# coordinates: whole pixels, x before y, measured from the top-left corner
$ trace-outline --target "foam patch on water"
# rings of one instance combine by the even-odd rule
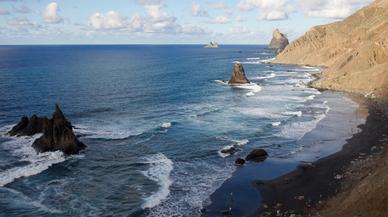
[[[65,157],[62,152],[58,151],[54,152],[49,152],[41,153],[37,154],[35,150],[31,146],[34,141],[41,136],[41,134],[37,134],[31,137],[6,137],[10,140],[1,144],[2,148],[9,151],[13,156],[17,157],[20,162],[24,162],[28,163],[24,166],[19,166],[8,169],[4,171],[0,172],[0,187],[10,183],[19,178],[32,176],[40,173],[46,170],[51,166],[58,163],[65,161]]]
[[[299,140],[300,139],[307,133],[316,128],[317,124],[323,119],[326,117],[326,114],[321,114],[315,117],[311,121],[293,122],[284,126],[282,130],[279,135],[280,136],[286,138]]]
[[[142,206],[143,209],[152,208],[158,205],[167,198],[170,192],[169,188],[172,183],[170,176],[170,174],[173,169],[173,162],[161,153],[149,156],[144,159],[146,163],[150,166],[148,170],[142,172],[144,176],[145,176],[151,180],[156,182],[160,186],[159,190],[148,197],[144,199],[145,201]]]
[[[262,58],[258,57],[253,57],[249,58],[245,58],[248,60],[260,60]]]
[[[235,165],[228,163],[215,164],[201,160],[200,161],[186,162],[186,161],[174,163],[174,170],[171,175],[175,178],[173,183],[174,189],[180,189],[172,191],[166,200],[165,200],[159,205],[149,210],[148,216],[153,217],[168,217],[172,216],[176,217],[201,216],[200,209],[210,204],[209,196],[217,190],[222,184],[226,180],[231,177],[232,174],[235,169]],[[206,175],[203,174],[205,170]]]
[[[160,126],[160,127],[165,129],[170,128],[171,128],[172,124],[171,122],[164,122],[166,123],[162,123]]]
[[[228,85],[228,81],[222,80],[215,80],[213,81],[219,84],[226,85]]]
[[[281,122],[273,122],[271,125],[274,127],[280,126],[281,124]]]
[[[91,139],[113,139],[111,140],[120,139],[125,139],[131,136],[135,136],[144,133],[144,131],[140,130],[140,129],[132,131],[133,130],[124,131],[126,130],[116,129],[111,129],[108,127],[100,127],[102,128],[96,127],[91,127],[82,125],[78,125],[74,128],[74,132],[78,135],[82,135],[80,136]]]
[[[251,83],[247,84],[235,85],[230,85],[234,88],[249,90],[251,90],[252,93],[256,93],[262,90],[262,87],[257,84],[253,83]]]
[[[261,76],[255,77],[253,78],[256,79],[261,80],[268,79],[276,77],[276,74],[275,73],[271,73],[271,74],[265,76]]]
[[[301,117],[303,114],[303,112],[301,111],[286,111],[288,112],[283,112],[284,115],[291,116]]]
[[[227,150],[231,148],[237,148],[237,149],[241,146],[243,146],[250,142],[249,141],[248,139],[244,139],[240,140],[228,140],[232,142],[232,143],[233,144],[229,145],[223,147],[219,150],[218,151],[219,156],[223,158],[227,157],[231,155],[230,153],[222,153],[223,150]]]

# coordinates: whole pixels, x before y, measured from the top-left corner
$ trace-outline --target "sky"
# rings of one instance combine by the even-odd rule
[[[311,27],[341,20],[373,1],[368,0],[212,0],[73,0],[0,0],[0,44],[203,44],[213,40],[223,44],[267,44],[271,39],[273,30],[277,28],[288,36],[292,40],[302,35]]]

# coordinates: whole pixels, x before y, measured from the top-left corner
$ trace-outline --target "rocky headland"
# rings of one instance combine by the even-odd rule
[[[268,47],[271,48],[279,50],[277,51],[279,52],[283,50],[289,43],[289,41],[286,35],[282,33],[277,29],[273,31],[273,37]]]
[[[302,36],[291,43],[277,56],[273,63],[309,65],[322,67],[323,71],[311,85],[318,89],[324,90],[328,89],[365,95],[369,106],[369,115],[365,124],[360,127],[362,131],[354,135],[347,142],[341,151],[312,163],[301,165],[292,172],[272,180],[259,183],[258,187],[263,197],[263,207],[259,208],[257,216],[310,216],[329,217],[333,216],[346,217],[360,216],[369,217],[387,217],[388,188],[387,190],[388,170],[387,139],[388,111],[388,0],[376,0],[368,6],[363,8],[342,21],[314,27]]]
[[[44,134],[33,142],[32,147],[39,153],[51,151],[62,151],[65,155],[77,154],[82,150],[86,148],[86,145],[79,141],[75,134],[74,134],[72,125],[66,118],[61,110],[57,104],[51,120],[46,117],[39,117],[34,115],[29,118],[25,116],[20,119],[22,120],[7,133],[11,136],[30,136],[41,133]]]
[[[276,58],[275,63],[298,64],[307,65],[322,66],[326,67],[319,79],[312,83],[312,86],[321,89],[330,89],[334,90],[358,93],[372,97],[380,97],[384,95],[388,92],[388,0],[376,0],[371,4],[355,13],[342,21],[336,22],[330,24],[313,27],[301,37],[289,44]]]

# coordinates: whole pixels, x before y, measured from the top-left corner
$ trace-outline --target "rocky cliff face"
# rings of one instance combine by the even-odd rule
[[[376,0],[376,1],[347,18],[342,21],[320,26],[314,27],[302,36],[287,46],[276,58],[275,63],[284,63],[326,66],[320,78],[312,85],[319,88],[361,93],[368,96],[381,96],[388,92],[388,0]]]
[[[278,49],[280,51],[284,49],[289,43],[287,36],[282,33],[277,29],[273,32],[273,37],[268,47],[271,48]]]
[[[235,63],[232,73],[231,78],[228,83],[232,85],[246,84],[251,82],[246,78],[246,77],[244,69],[242,64],[237,63],[236,65]]]

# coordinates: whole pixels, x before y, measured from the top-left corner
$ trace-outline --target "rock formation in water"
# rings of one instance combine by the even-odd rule
[[[78,140],[73,131],[71,123],[67,120],[57,104],[51,120],[46,117],[38,117],[34,114],[29,120],[27,117],[23,117],[19,123],[8,132],[9,135],[14,136],[31,136],[38,133],[44,133],[41,137],[37,139],[33,142],[32,146],[37,152],[60,151],[67,155],[76,154],[80,151],[86,147],[83,143]]]
[[[11,136],[31,136],[38,133],[43,133],[44,128],[48,125],[49,121],[46,117],[38,117],[34,115],[29,119],[25,116],[21,118],[20,122],[11,129],[8,133]]]
[[[246,77],[244,69],[242,64],[238,63],[236,65],[235,63],[232,73],[231,78],[228,83],[231,85],[235,85],[246,84],[250,83],[250,82]]]
[[[286,35],[282,33],[277,29],[273,32],[273,37],[268,47],[270,48],[277,49],[280,51],[284,49],[289,43],[289,41]]]
[[[216,42],[212,42],[214,41],[210,42],[207,46],[206,44],[205,48],[219,48],[219,44]]]
[[[276,58],[275,63],[284,63],[310,65],[323,66],[327,67],[323,72],[318,80],[311,85],[320,89],[328,89],[360,93],[369,96],[382,96],[388,92],[388,0],[376,0],[371,4],[355,13],[342,21],[314,27],[302,36],[287,46]]]
[[[268,155],[268,153],[263,149],[255,149],[253,150],[249,153],[245,159],[245,160],[250,161],[262,161],[266,159]]]

